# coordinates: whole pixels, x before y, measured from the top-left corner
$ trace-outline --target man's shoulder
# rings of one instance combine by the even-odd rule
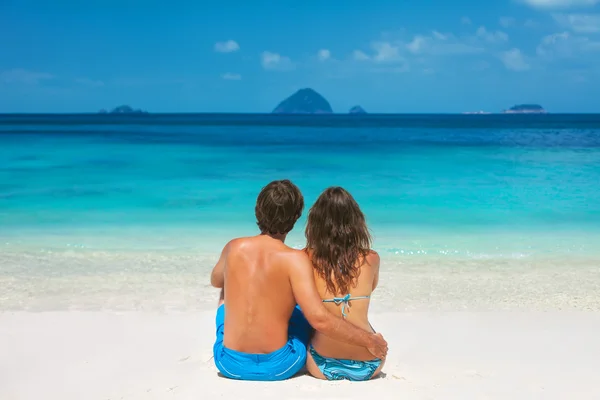
[[[287,247],[279,249],[274,253],[274,255],[280,263],[290,268],[298,268],[296,267],[307,265],[310,261],[308,256],[304,250],[300,250],[285,246]]]
[[[243,251],[248,248],[251,244],[250,237],[241,237],[232,239],[228,242],[226,244],[223,249],[222,254],[224,256],[230,256],[241,251]]]
[[[300,249],[296,249],[285,245],[285,247],[282,247],[276,251],[287,257],[296,258],[308,258],[307,254],[304,250]]]
[[[232,249],[238,247],[242,247],[248,245],[250,245],[253,241],[254,237],[238,237],[240,238],[235,238],[230,240],[226,245],[227,248]]]

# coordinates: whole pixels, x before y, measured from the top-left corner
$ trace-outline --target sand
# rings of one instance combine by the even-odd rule
[[[194,253],[73,251],[22,252],[5,249],[0,254],[0,400],[239,399],[461,399],[600,399],[600,264],[598,255],[576,254],[502,257],[386,256],[382,266],[382,279],[371,304],[372,324],[389,340],[390,352],[382,378],[367,383],[325,382],[304,375],[284,382],[267,383],[231,381],[218,376],[211,357],[214,338],[214,307],[219,292],[209,286],[209,272],[218,255]]]
[[[323,382],[304,375],[282,382],[269,383],[232,381],[218,376],[212,360],[212,345],[214,333],[212,312],[131,312],[99,311],[7,312],[0,313],[0,400],[78,399],[254,399],[412,399],[600,399],[600,389],[597,376],[600,369],[600,313],[568,311],[542,312],[410,312],[376,313],[371,320],[390,342],[390,351],[383,377],[367,383]]]

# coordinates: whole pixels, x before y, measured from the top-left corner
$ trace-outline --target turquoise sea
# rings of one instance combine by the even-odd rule
[[[432,268],[468,262],[474,268],[487,268],[516,260],[543,260],[548,268],[572,259],[593,269],[600,261],[600,115],[378,115],[356,116],[190,115],[4,115],[0,116],[0,259],[0,275],[12,291],[3,298],[9,308],[23,304],[23,291],[32,289],[26,278],[39,277],[87,276],[102,279],[110,274],[149,273],[148,268],[171,279],[179,273],[206,274],[225,242],[232,237],[256,233],[253,206],[259,190],[271,180],[289,178],[303,190],[308,208],[323,189],[335,184],[350,190],[365,212],[378,250],[391,270],[412,260]],[[287,243],[299,247],[303,245],[304,216]],[[56,295],[71,282],[45,280],[45,289]],[[145,256],[149,264],[136,263]]]

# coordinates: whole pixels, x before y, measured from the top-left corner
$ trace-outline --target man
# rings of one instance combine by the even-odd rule
[[[302,213],[304,201],[299,189],[289,180],[273,181],[263,189],[258,197],[255,212],[261,234],[253,237],[234,239],[225,246],[219,260],[211,273],[211,283],[214,287],[223,289],[221,300],[216,316],[217,338],[213,349],[215,363],[218,369],[226,378],[248,380],[282,380],[292,377],[304,366],[311,327],[337,340],[367,348],[376,358],[385,358],[388,345],[381,335],[362,330],[326,310],[315,286],[312,265],[304,252],[292,249],[284,244],[285,239]]]

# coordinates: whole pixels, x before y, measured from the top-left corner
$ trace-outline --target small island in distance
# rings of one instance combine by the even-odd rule
[[[305,88],[299,90],[279,103],[272,112],[274,114],[334,114],[330,104],[321,94],[310,88]],[[503,114],[546,114],[547,112],[541,105],[535,104],[519,104],[501,112]],[[128,105],[121,105],[109,111],[102,109],[97,113],[102,114],[148,114],[148,112],[140,109],[135,109]],[[359,105],[355,105],[347,113],[351,115],[364,115],[368,113]],[[487,115],[493,113],[481,110],[463,112],[462,115]]]
[[[320,94],[313,89],[309,88],[305,88],[299,90],[279,103],[272,112],[274,114],[333,114],[332,108],[329,102]],[[357,115],[358,114],[368,114],[361,106],[358,105],[353,107],[349,110],[349,114]]]
[[[546,114],[547,112],[542,106],[535,104],[522,104],[513,106],[509,109],[501,111],[504,114]],[[483,115],[492,114],[491,112],[483,111],[471,111],[467,112],[463,112],[462,114],[467,115]]]
[[[147,114],[147,112],[140,109],[135,109],[128,105],[122,105],[117,107],[110,111],[103,109],[98,112],[101,114]]]
[[[329,102],[320,94],[313,89],[309,88],[305,88],[299,90],[279,103],[272,112],[274,114],[333,114],[332,108]],[[514,106],[507,110],[504,110],[500,113],[507,114],[546,114],[547,112],[543,107],[537,104],[520,104]],[[356,105],[347,112],[351,115],[363,115],[368,113],[359,105]],[[483,111],[472,111],[470,112],[463,112],[464,115],[483,115],[492,114],[491,112]]]
[[[332,114],[333,111],[328,101],[321,95],[312,89],[308,88],[299,90],[278,104],[275,108],[272,113],[277,114]]]
[[[548,112],[541,106],[537,104],[519,104],[521,105],[516,105],[507,110],[502,111],[505,114],[544,114]]]
[[[367,113],[361,106],[357,105],[356,105],[349,110],[349,114],[357,115],[358,114],[367,114]]]

